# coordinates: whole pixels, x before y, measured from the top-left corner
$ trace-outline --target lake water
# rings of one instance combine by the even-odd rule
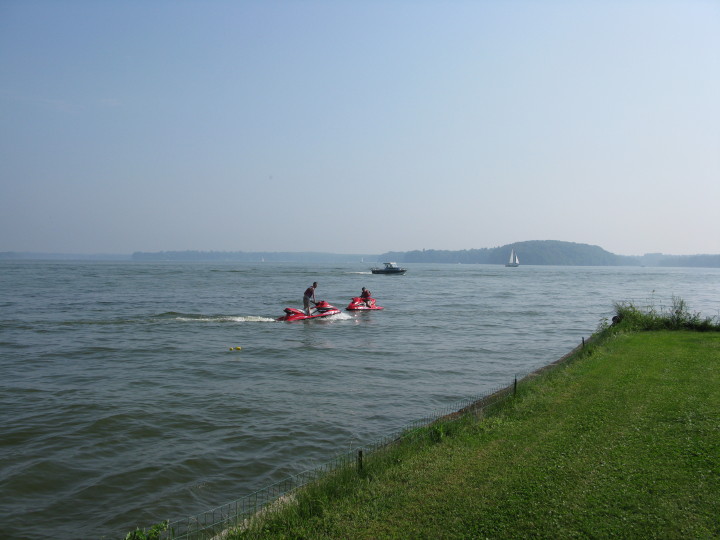
[[[556,360],[594,332],[602,319],[612,317],[613,301],[631,301],[640,306],[670,306],[673,294],[687,301],[691,311],[714,317],[720,314],[720,269],[569,267],[414,264],[404,276],[371,275],[368,264],[309,265],[266,263],[138,263],[9,261],[0,263],[0,510],[5,538],[119,538],[132,528],[199,513],[324,462],[340,453],[370,442],[460,400],[510,383],[514,377]],[[275,322],[286,306],[301,307],[302,291],[318,280],[317,298],[342,308],[366,285],[385,309],[298,323]]]

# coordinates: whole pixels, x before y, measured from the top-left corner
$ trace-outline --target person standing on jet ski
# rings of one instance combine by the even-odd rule
[[[371,292],[364,287],[362,287],[362,291],[360,296],[361,300],[362,298],[369,309],[371,306],[370,300],[372,295]]]
[[[316,303],[315,296],[315,290],[318,285],[318,282],[313,282],[312,286],[308,287],[305,291],[303,297],[303,303],[305,311],[308,316],[310,315],[310,302]]]

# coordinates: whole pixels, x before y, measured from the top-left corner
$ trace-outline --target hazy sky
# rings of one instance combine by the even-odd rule
[[[527,240],[561,240],[593,244],[625,255],[720,253],[720,1],[302,1],[124,1],[0,0],[0,250],[78,253],[124,253],[167,250],[381,252],[392,250],[480,248]]]

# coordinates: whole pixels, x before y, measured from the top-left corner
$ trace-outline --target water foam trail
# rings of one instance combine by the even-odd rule
[[[222,316],[212,317],[208,318],[208,321],[213,322],[275,322],[275,319],[261,316],[252,316],[249,315],[245,316]]]
[[[205,322],[209,323],[218,322],[232,322],[236,323],[249,322],[274,322],[276,319],[261,316],[249,315],[240,316],[230,315],[214,315],[188,314],[169,312],[157,316],[157,318],[169,319],[181,322]]]
[[[240,317],[235,318],[237,322],[274,322],[277,321],[273,318],[257,316],[246,316]]]

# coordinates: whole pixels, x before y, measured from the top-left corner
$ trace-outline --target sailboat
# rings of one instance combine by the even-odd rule
[[[505,265],[507,267],[518,267],[519,265],[519,259],[513,248],[511,252],[509,260]]]

